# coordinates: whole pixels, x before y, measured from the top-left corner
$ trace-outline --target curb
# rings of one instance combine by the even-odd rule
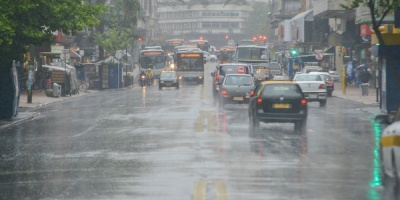
[[[14,119],[7,123],[3,125],[0,125],[0,130],[6,128],[13,126],[19,123],[27,120],[32,119],[35,117],[40,115],[40,113],[36,112],[20,112],[18,115],[22,114],[20,113],[25,113],[29,116],[20,118],[17,119]],[[31,114],[28,114],[29,113]]]

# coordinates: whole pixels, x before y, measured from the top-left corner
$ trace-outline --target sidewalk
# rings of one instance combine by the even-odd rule
[[[379,106],[379,102],[376,101],[376,89],[372,87],[369,87],[368,96],[362,96],[361,93],[361,89],[358,87],[354,86],[350,86],[346,88],[346,92],[344,93],[343,94],[342,87],[342,83],[340,82],[335,82],[335,89],[333,93],[333,96],[361,103],[367,105],[364,107],[359,109],[370,114],[375,115],[381,114],[381,112]]]

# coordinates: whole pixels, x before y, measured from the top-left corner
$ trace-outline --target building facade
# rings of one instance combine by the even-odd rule
[[[158,8],[159,24],[163,38],[167,39],[174,38],[181,38],[186,40],[203,38],[209,40],[210,44],[214,44],[217,46],[225,46],[227,41],[223,41],[227,38],[239,40],[239,39],[244,37],[247,22],[252,9],[250,5],[239,5],[218,3],[214,3],[207,6],[200,5],[186,6],[181,5],[161,6]]]

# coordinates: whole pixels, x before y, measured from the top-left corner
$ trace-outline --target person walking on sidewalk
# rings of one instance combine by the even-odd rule
[[[369,71],[368,72],[367,68],[366,68],[362,69],[362,70],[359,75],[359,78],[361,82],[360,88],[361,87],[362,96],[368,96],[369,80],[370,82],[371,75]]]

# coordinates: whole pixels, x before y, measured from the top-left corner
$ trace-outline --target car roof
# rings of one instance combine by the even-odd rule
[[[309,74],[317,74],[330,75],[328,72],[318,72],[312,71],[314,72],[309,72]]]
[[[226,76],[224,77],[231,76],[251,76],[248,74],[226,74]]]
[[[217,66],[245,66],[243,65],[248,66],[249,66],[252,64],[242,63],[223,63],[225,64],[221,64]]]

